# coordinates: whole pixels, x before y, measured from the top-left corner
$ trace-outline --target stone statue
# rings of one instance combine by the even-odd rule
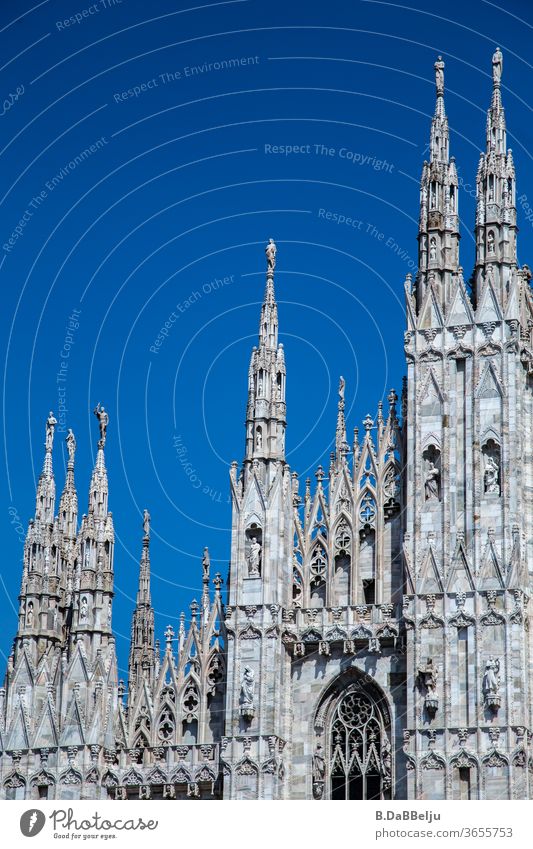
[[[202,563],[204,580],[209,580],[210,563],[210,559],[208,547],[204,547]]]
[[[345,380],[342,375],[341,377],[340,375],[339,382],[339,387],[338,392],[339,398],[342,402],[344,400],[345,392]]]
[[[492,696],[497,696],[499,692],[500,682],[499,674],[500,668],[500,664],[499,659],[495,658],[491,655],[486,663],[483,677],[482,688],[485,698]]]
[[[255,681],[255,675],[253,669],[247,665],[244,668],[241,684],[241,711],[245,716],[249,716],[253,715],[254,709]]]
[[[33,608],[33,603],[30,601],[28,605],[26,620],[26,624],[29,628],[33,627],[33,621],[34,617]]]
[[[143,514],[143,530],[145,538],[149,538],[150,534],[150,527],[151,517],[149,511],[146,509],[144,509]]]
[[[252,537],[249,555],[249,575],[254,577],[260,574],[259,570],[261,558],[261,546],[256,537]]]
[[[80,611],[80,622],[85,622],[88,617],[88,603],[87,599],[84,595],[81,600]]]
[[[111,600],[108,600],[107,609],[107,625],[110,629],[111,627],[112,615],[112,604]]]
[[[503,56],[498,46],[492,58],[493,76],[493,82],[495,86],[499,86],[501,81],[503,66]]]
[[[434,462],[430,459],[429,463],[429,467],[426,473],[425,482],[425,494],[426,500],[439,500],[439,483],[440,473]]]
[[[435,261],[437,256],[436,241],[434,237],[430,239],[430,261]]]
[[[442,60],[442,56],[438,56],[438,58],[434,65],[435,72],[436,88],[437,94],[438,96],[443,95],[444,91],[444,70],[445,64]]]
[[[487,240],[487,252],[490,254],[494,253],[495,244],[495,240],[493,231],[491,230],[488,235]],[[491,200],[494,198],[490,198]]]
[[[51,451],[53,446],[54,433],[57,422],[52,411],[50,411],[46,424],[46,436],[45,445],[46,451]]]
[[[261,450],[262,446],[262,433],[260,429],[258,429],[256,433],[256,448]]]
[[[493,456],[489,455],[486,460],[484,475],[485,493],[495,493],[500,494],[499,477],[499,466],[496,460]]]
[[[325,760],[323,752],[323,748],[321,744],[318,744],[314,756],[313,754],[312,771],[313,781],[324,781],[325,775]]]
[[[94,410],[94,414],[97,418],[99,423],[100,435],[99,447],[102,448],[105,446],[107,432],[107,428],[109,423],[109,416],[107,412],[103,406],[98,402],[98,403]]]
[[[76,441],[75,436],[71,428],[69,428],[68,433],[66,439],[68,453],[69,457],[69,461],[74,461],[76,448]]]
[[[266,248],[265,251],[267,259],[267,272],[273,272],[275,268],[276,260],[276,253],[277,249],[273,239],[269,239],[269,243]]]

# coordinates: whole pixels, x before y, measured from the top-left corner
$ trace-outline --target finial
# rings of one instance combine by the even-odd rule
[[[500,87],[503,68],[503,56],[498,46],[495,51],[492,58],[492,64],[493,84],[495,88]]]
[[[51,452],[53,447],[54,433],[57,422],[52,411],[50,411],[47,419],[46,426],[46,433],[45,444],[46,452]]]
[[[150,528],[151,518],[150,514],[147,509],[144,509],[143,514],[143,525],[144,539],[149,541],[150,533]]]
[[[274,271],[276,263],[276,256],[277,248],[275,242],[271,237],[265,251],[267,259],[267,274],[272,275]]]
[[[196,619],[198,612],[199,607],[198,603],[194,598],[190,605],[192,624],[196,624]]]
[[[76,447],[76,441],[75,436],[71,428],[69,428],[67,436],[65,440],[67,445],[67,448],[69,456],[69,465],[74,463]]]
[[[172,640],[174,636],[174,631],[171,625],[168,625],[165,631],[164,635],[166,639],[167,650],[168,649],[170,649],[172,645]]]
[[[442,61],[442,56],[438,56],[437,60],[434,65],[435,73],[436,87],[436,91],[437,97],[443,96],[444,92],[444,70],[445,64],[443,60]]]
[[[366,431],[369,432],[372,428],[374,426],[374,422],[372,418],[369,413],[368,413],[366,417],[363,422]]]
[[[320,485],[324,477],[324,473],[323,470],[322,465],[319,465],[315,473],[315,476],[319,485]]]
[[[221,575],[218,571],[213,579],[213,583],[215,587],[215,593],[220,594],[222,583],[223,585],[223,580]]]

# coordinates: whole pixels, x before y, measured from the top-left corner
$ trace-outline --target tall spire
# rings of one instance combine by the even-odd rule
[[[53,472],[53,463],[52,458],[54,435],[57,422],[52,411],[50,411],[46,424],[45,449],[44,463],[37,487],[36,502],[35,519],[44,523],[51,524],[54,519],[55,497],[55,484]]]
[[[210,559],[208,547],[204,547],[202,562],[203,575],[202,579],[203,583],[202,600],[202,621],[205,628],[209,617],[210,605],[209,587],[210,575]]]
[[[274,275],[277,247],[271,238],[265,250],[267,262],[265,295],[261,310],[258,347],[253,349],[248,374],[248,395],[246,431],[246,461],[258,460],[264,462],[271,460],[285,460],[285,429],[286,425],[285,382],[286,376],[283,345],[278,342],[278,315],[274,289]]]
[[[89,496],[89,513],[98,518],[103,518],[107,515],[108,499],[108,485],[104,451],[107,435],[107,429],[109,422],[109,416],[105,408],[98,403],[93,412],[98,419],[100,436],[98,443],[98,447],[96,460],[92,475]]]
[[[69,429],[66,440],[69,457],[67,467],[67,473],[63,490],[60,500],[59,511],[59,519],[60,529],[63,536],[72,539],[76,538],[78,507],[78,499],[75,485],[74,472],[76,444],[76,440],[72,429]]]
[[[346,437],[345,406],[345,379],[341,376],[339,380],[338,399],[338,408],[335,447],[335,459],[337,467],[343,462],[349,450],[349,448]]]
[[[449,157],[449,129],[444,100],[444,63],[440,55],[434,65],[436,90],[436,102],[430,130],[429,151],[429,161],[423,163],[420,194],[419,245],[418,257],[419,265],[416,287],[417,307],[419,311],[429,297],[436,299],[443,312],[451,295],[454,284],[452,275],[457,272],[459,260],[458,183],[454,157]]]
[[[501,95],[501,81],[503,69],[503,55],[497,47],[492,58],[492,69],[493,89],[486,125],[486,149],[480,156],[477,177],[476,243],[475,291],[476,301],[480,300],[486,283],[490,281],[494,292],[503,308],[506,304],[510,290],[510,282],[517,265],[516,236],[516,192],[514,163],[511,150],[507,148],[505,115]]]
[[[129,680],[130,704],[133,700],[135,690],[143,679],[152,687],[155,675],[154,626],[154,612],[151,602],[150,577],[150,524],[151,518],[149,512],[145,509],[143,513],[143,531],[142,550],[139,573],[139,580],[136,603],[132,618],[131,638],[129,662]]]
[[[259,343],[261,347],[276,349],[278,342],[278,317],[274,286],[274,273],[276,262],[276,256],[277,248],[273,239],[270,239],[265,251],[267,259],[267,268],[265,294],[261,312],[259,332]]]

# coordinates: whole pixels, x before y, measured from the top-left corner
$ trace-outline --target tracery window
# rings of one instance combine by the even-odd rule
[[[382,716],[373,700],[359,688],[351,688],[343,694],[333,713],[330,729],[330,756],[331,800],[368,800],[386,798],[384,791],[390,786],[390,749],[384,729]]]

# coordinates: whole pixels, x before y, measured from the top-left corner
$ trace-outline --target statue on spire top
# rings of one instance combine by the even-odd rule
[[[144,509],[143,514],[143,530],[145,538],[149,538],[150,534],[150,527],[151,517],[149,511],[146,509]]]
[[[444,93],[444,70],[445,64],[443,60],[442,61],[442,56],[438,56],[438,58],[434,65],[435,72],[436,88],[437,96],[442,96]]]
[[[50,411],[46,424],[46,434],[45,445],[46,451],[52,451],[54,437],[54,433],[57,422],[52,411]]]
[[[273,239],[271,238],[265,250],[266,255],[267,259],[267,272],[273,272],[275,268],[276,260],[276,253],[277,249]]]
[[[499,86],[501,81],[503,66],[503,56],[501,51],[499,47],[497,47],[494,53],[492,58],[493,78],[493,82],[495,86]]]
[[[103,406],[98,402],[94,410],[94,415],[98,418],[100,433],[99,448],[104,448],[106,440],[107,430],[109,422],[109,416],[107,412]]]
[[[74,461],[75,454],[76,448],[76,441],[75,436],[71,428],[69,428],[68,433],[66,438],[67,448],[69,456],[69,461]]]

